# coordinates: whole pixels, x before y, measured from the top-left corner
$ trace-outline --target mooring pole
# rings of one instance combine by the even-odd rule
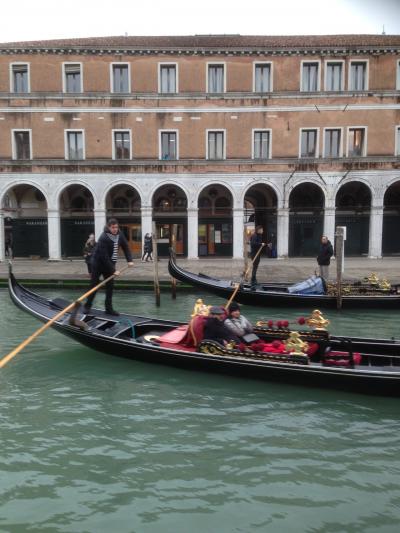
[[[171,245],[174,255],[176,254],[176,250],[177,230],[177,224],[173,224],[172,229],[172,236]],[[172,299],[176,299],[176,278],[175,278],[171,276],[171,291]]]
[[[346,231],[346,227],[342,226],[336,226],[335,241],[336,239],[335,246],[336,261],[337,277],[337,309],[342,309],[342,277],[344,270],[344,243]]]
[[[156,306],[159,307],[160,305],[160,287],[159,283],[158,262],[158,253],[157,240],[156,225],[154,221],[152,224],[153,255],[154,275],[154,286]]]

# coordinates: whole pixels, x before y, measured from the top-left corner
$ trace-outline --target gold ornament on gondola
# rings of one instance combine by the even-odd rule
[[[286,348],[286,351],[291,353],[293,355],[303,355],[307,350],[309,346],[307,342],[301,340],[300,333],[296,331],[292,331],[287,339],[284,343]]]
[[[386,278],[384,278],[380,281],[379,286],[379,288],[386,291],[391,289],[391,285]]]
[[[200,315],[204,316],[208,316],[210,306],[205,305],[202,299],[197,299],[195,304],[194,307],[193,312],[190,317],[194,317]]]
[[[374,272],[372,272],[370,276],[365,279],[372,285],[377,285],[379,283],[379,279],[376,273]]]
[[[329,325],[330,321],[324,318],[320,310],[317,309],[313,311],[312,312],[310,317],[306,319],[306,324],[310,327],[315,330],[324,331],[328,325]]]

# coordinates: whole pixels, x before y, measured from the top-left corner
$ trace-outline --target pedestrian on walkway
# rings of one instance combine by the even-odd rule
[[[263,241],[263,231],[264,233],[263,227],[260,225],[255,228],[255,232],[252,235],[250,239],[250,256],[253,262],[252,267],[251,286],[254,287],[257,285],[257,270],[259,265],[261,253],[257,255],[259,249],[265,245]]]
[[[92,232],[87,240],[83,251],[83,256],[87,266],[88,273],[90,274],[92,273],[92,269],[91,265],[92,255],[95,247],[96,245],[95,236]]]
[[[100,237],[92,255],[92,259],[91,288],[95,287],[99,282],[102,275],[104,280],[114,274],[119,276],[119,271],[116,270],[116,263],[118,256],[119,247],[122,248],[129,266],[133,266],[132,256],[129,247],[128,243],[123,233],[119,230],[119,226],[118,222],[115,218],[111,218]],[[119,313],[113,309],[112,301],[114,281],[113,277],[106,285],[105,310],[107,314],[114,316],[119,316]],[[87,299],[84,309],[85,314],[89,313],[97,291],[94,291]]]
[[[319,266],[320,276],[322,278],[327,282],[329,278],[329,270],[330,260],[333,255],[333,249],[332,245],[327,236],[323,235],[321,238],[319,253],[317,257],[317,262]]]
[[[5,256],[11,259],[13,258],[12,249],[12,244],[11,237],[8,235],[5,240]]]
[[[143,253],[141,260],[142,262],[147,261],[145,262],[152,261],[153,261],[152,253],[153,251],[153,247],[152,236],[150,233],[146,233],[144,240]]]

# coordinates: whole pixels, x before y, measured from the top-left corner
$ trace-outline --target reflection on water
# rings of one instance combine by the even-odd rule
[[[0,372],[0,531],[79,532],[207,532],[300,531],[397,532],[400,500],[400,426],[398,400],[283,385],[182,370],[119,359],[86,349],[53,331],[48,331]],[[163,294],[161,309],[154,308],[153,293],[116,293],[115,305],[118,309],[184,320],[190,313],[197,294],[179,294],[176,303]],[[397,334],[396,312],[355,312],[337,313],[329,311],[333,331],[345,334],[365,333],[389,336]],[[38,322],[13,307],[5,290],[0,292],[0,350],[3,355],[39,326]],[[244,309],[248,318],[294,319],[302,314],[297,310]],[[219,298],[204,296],[206,303],[220,303]],[[62,295],[71,299],[78,294],[65,291]],[[60,291],[47,292],[60,297]]]

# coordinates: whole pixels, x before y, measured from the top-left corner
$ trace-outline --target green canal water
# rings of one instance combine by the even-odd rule
[[[50,330],[0,371],[0,532],[190,533],[207,532],[398,532],[400,516],[400,400],[286,385],[194,372],[114,358],[90,350]],[[395,312],[327,312],[334,333],[397,336],[399,319]],[[175,302],[162,293],[162,306],[157,310],[150,291],[115,294],[116,309],[183,320],[191,313],[196,293],[179,294]],[[0,351],[3,356],[36,329],[39,323],[13,306],[5,290],[0,290]],[[301,315],[300,311],[242,308],[248,318],[292,319]],[[46,291],[47,295],[76,298],[74,291]],[[223,302],[211,296],[204,297],[207,304]]]

